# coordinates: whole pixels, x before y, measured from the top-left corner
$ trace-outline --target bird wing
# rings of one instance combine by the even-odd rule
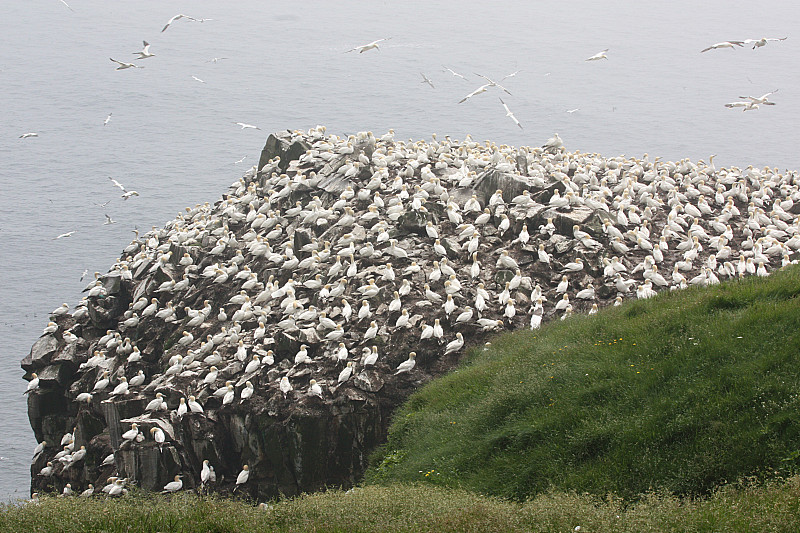
[[[782,41],[787,39],[787,37],[782,37],[784,38],[765,38],[765,40],[769,42],[770,41]]]
[[[116,60],[112,58],[109,58],[111,61],[116,63],[120,65],[124,65],[127,64],[120,61]]]
[[[513,114],[505,102],[500,98],[501,99],[499,99],[504,108],[506,112],[507,116],[512,116]]]
[[[185,16],[186,15],[181,14],[180,14],[173,16],[166,24],[160,32],[164,32],[174,21],[179,19]]]

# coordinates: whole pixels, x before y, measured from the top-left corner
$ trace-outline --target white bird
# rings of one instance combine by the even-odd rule
[[[19,136],[20,139],[24,139],[34,137],[38,137],[38,133],[34,132],[27,132],[29,133],[25,133]]]
[[[488,86],[491,87],[496,87],[500,89],[509,95],[513,95],[508,90],[497,82],[493,80],[486,76],[476,73],[474,73],[478,76],[482,78],[488,82]]]
[[[103,125],[105,126],[111,121],[111,117],[113,113],[109,113],[105,120],[104,119]]]
[[[191,412],[198,413],[202,413],[203,409],[202,405],[196,401],[195,396],[189,396],[187,404]]]
[[[67,232],[59,235],[53,238],[52,240],[55,240],[68,237],[69,237],[76,232],[73,230],[74,231]]]
[[[422,75],[423,79],[421,83],[426,83],[432,87],[432,88],[436,88],[435,87],[433,83],[424,73],[419,73]]]
[[[600,52],[599,52],[588,58],[584,61],[594,61],[604,59],[609,59],[606,55],[609,49],[605,49]]]
[[[411,351],[409,354],[409,358],[398,365],[398,366],[394,375],[397,375],[401,373],[405,373],[409,372],[413,369],[415,365],[415,361],[416,353]]]
[[[188,20],[197,21],[199,20],[188,16],[184,14],[179,14],[174,16],[166,23],[166,24],[161,31],[162,32],[166,31],[171,24],[176,21],[183,18],[187,18]]]
[[[130,429],[122,434],[122,438],[128,441],[132,441],[138,437],[139,433],[138,426],[136,423],[132,423]]]
[[[500,100],[506,112],[506,116],[510,118],[520,129],[524,129],[523,128],[518,120],[513,113],[501,98]]]
[[[111,218],[108,214],[105,214],[106,221],[102,224],[104,225],[108,225],[116,223],[116,221]]]
[[[285,396],[294,389],[289,381],[288,376],[283,376],[280,381],[279,386],[281,391],[284,395]]]
[[[447,344],[444,355],[448,355],[455,352],[459,350],[463,347],[464,343],[463,335],[459,331],[456,335],[456,339]]]
[[[213,466],[211,466],[209,460],[204,460],[201,472],[201,483],[204,485],[210,483],[214,483],[216,480],[216,475]]]
[[[322,388],[321,387],[314,378],[309,381],[310,388],[309,386],[309,394],[311,394],[319,397],[322,398],[323,394]]]
[[[249,478],[249,469],[248,465],[244,464],[242,468],[242,471],[238,474],[236,482],[236,485],[240,485],[246,483]]]
[[[234,124],[241,126],[241,129],[249,129],[247,128],[260,130],[260,128],[254,125],[249,124],[241,122],[235,122]]]
[[[136,60],[143,59],[156,56],[155,55],[155,54],[150,53],[149,50],[150,45],[147,41],[143,41],[143,48],[140,52],[136,52],[132,53],[135,55],[139,54],[139,57],[135,58]]]
[[[192,79],[201,83],[206,83],[205,81],[193,75],[191,75]],[[255,128],[258,129],[260,128]],[[243,128],[244,130],[244,127]]]
[[[486,84],[481,86],[463,98],[458,102],[459,104],[464,102],[474,96],[483,93],[487,91],[490,85]]]
[[[131,68],[145,68],[136,65],[132,63],[128,63],[119,61],[112,58],[109,58],[111,61],[117,63],[119,66],[114,70],[121,70]]]
[[[351,377],[353,370],[353,364],[355,364],[351,361],[347,363],[345,368],[340,372],[337,381],[339,385],[347,381]]]
[[[769,42],[773,42],[782,41],[787,39],[787,36],[782,38],[771,38],[751,39],[747,39],[742,42],[748,45],[753,44],[752,49],[755,50],[756,48],[765,46]]]
[[[176,475],[173,480],[165,485],[162,493],[169,493],[179,491],[183,487],[183,483],[180,475]]]
[[[740,96],[739,98],[744,100],[748,100],[754,104],[765,105],[777,105],[773,102],[768,101],[768,97],[778,91],[778,89],[767,93],[759,97],[745,96]]]
[[[453,76],[458,77],[464,80],[465,81],[467,81],[466,77],[461,74],[454,71],[448,67],[444,65],[441,66],[446,70],[444,71],[450,72]]]
[[[152,435],[155,442],[162,445],[165,441],[165,434],[161,428],[157,427],[153,427],[150,431]]]
[[[716,43],[702,50],[701,49],[701,53],[714,49],[729,48],[733,49],[736,46],[742,47],[744,43],[743,41],[723,41],[725,42]]]
[[[67,8],[74,12],[74,9],[69,6],[65,0],[60,0],[60,2],[64,4]]]
[[[375,49],[380,50],[378,43],[391,39],[392,38],[383,38],[364,45],[357,46],[345,52],[346,53],[352,52],[358,50],[360,54],[368,50]]]
[[[29,393],[37,389],[40,381],[38,376],[36,373],[32,373],[32,378],[30,382],[28,383],[26,391],[23,394]]]

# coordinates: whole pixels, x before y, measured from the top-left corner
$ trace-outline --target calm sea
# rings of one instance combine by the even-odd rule
[[[618,155],[701,159],[717,153],[716,166],[765,166],[800,169],[797,126],[800,121],[800,70],[796,69],[800,35],[792,35],[800,10],[794,2],[673,1],[537,2],[421,1],[187,2],[68,0],[73,12],[58,0],[7,0],[0,5],[0,439],[0,500],[28,496],[30,458],[35,442],[28,422],[19,363],[46,324],[49,312],[63,302],[76,303],[87,280],[79,281],[84,270],[105,272],[133,236],[130,230],[162,225],[184,207],[215,199],[256,160],[268,132],[325,125],[335,134],[394,129],[398,138],[429,138],[431,133],[518,145],[539,145],[557,131],[569,149]],[[488,91],[460,105],[455,102],[484,83],[475,73],[498,79],[519,70],[502,83],[513,95],[501,95],[525,128],[520,131],[504,113],[497,90]],[[788,36],[788,40],[757,49],[698,51],[717,41]],[[775,106],[744,113],[722,107],[742,95],[757,96],[776,89]],[[155,57],[135,62],[146,68],[116,71],[109,57],[131,62],[145,39]],[[379,50],[345,53],[348,48],[388,37]],[[124,202],[108,177],[141,194]],[[201,23],[178,19],[162,34],[164,23],[178,13],[209,20]],[[585,63],[584,59],[607,48],[608,60]],[[257,124],[262,130],[240,129],[234,122]],[[444,64],[467,77],[466,81],[442,70]],[[25,132],[38,132],[37,138],[18,139]],[[422,82],[422,72],[433,81],[435,89]],[[53,240],[57,235],[72,231],[72,237]],[[106,213],[116,222],[104,226]]]

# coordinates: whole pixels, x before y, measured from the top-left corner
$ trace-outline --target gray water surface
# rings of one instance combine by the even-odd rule
[[[715,166],[800,168],[797,127],[800,122],[800,69],[796,69],[800,35],[792,35],[800,10],[794,2],[620,2],[425,2],[421,1],[185,2],[67,0],[74,13],[57,0],[7,0],[0,5],[0,405],[0,500],[28,496],[30,458],[35,442],[28,420],[20,362],[46,325],[49,312],[65,301],[74,306],[88,280],[79,281],[83,270],[106,272],[133,235],[130,230],[162,225],[186,206],[217,199],[257,158],[268,133],[283,129],[307,129],[321,123],[338,135],[367,130],[380,134],[393,127],[398,138],[429,138],[431,133],[516,145],[539,145],[557,131],[569,150],[693,160],[716,154]],[[494,88],[459,105],[457,101],[484,83],[474,72],[498,79],[519,69],[519,74],[502,82],[513,95],[501,95],[524,127],[521,131],[506,117]],[[717,41],[789,35],[787,40],[757,49],[699,51]],[[757,96],[776,89],[775,105],[744,113],[722,107],[742,95]],[[135,62],[146,68],[116,71],[108,57],[131,62],[143,39],[149,41],[155,57]],[[388,37],[380,51],[343,53],[351,47]],[[178,20],[163,34],[161,27],[176,13],[212,19],[202,23]],[[108,176],[141,194],[123,202]],[[585,63],[584,59],[608,47],[608,60]],[[443,71],[443,64],[468,77],[468,82]],[[234,122],[256,124],[262,131],[238,128]],[[435,83],[435,89],[421,82],[421,71]],[[38,132],[38,138],[18,139],[25,132]],[[117,223],[103,225],[107,213]],[[52,239],[71,230],[70,238]]]

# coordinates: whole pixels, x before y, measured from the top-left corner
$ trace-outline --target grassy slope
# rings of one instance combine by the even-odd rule
[[[168,498],[157,495],[136,495],[117,500],[45,497],[39,505],[11,506],[0,504],[0,532],[127,533],[161,531],[239,533],[262,531],[291,532],[368,532],[407,531],[505,533],[535,531],[543,533],[573,531],[580,525],[580,531],[599,532],[640,533],[644,531],[705,532],[763,532],[796,533],[800,514],[800,477],[792,477],[787,482],[740,488],[725,488],[702,500],[679,499],[669,495],[649,494],[634,504],[628,504],[617,498],[598,498],[572,493],[548,492],[523,503],[504,501],[467,492],[420,485],[369,486],[349,492],[335,491],[304,496],[273,505],[266,511],[245,502],[197,497],[185,492]]]
[[[800,445],[800,304],[800,269],[792,268],[764,279],[751,278],[702,290],[689,289],[629,304],[591,316],[577,316],[536,331],[499,336],[489,349],[477,352],[470,364],[418,391],[396,415],[387,446],[378,453],[369,479],[375,481],[406,482],[422,480],[520,500],[549,489],[634,496],[652,489],[701,495],[720,483],[755,474],[762,476],[797,470]]]

